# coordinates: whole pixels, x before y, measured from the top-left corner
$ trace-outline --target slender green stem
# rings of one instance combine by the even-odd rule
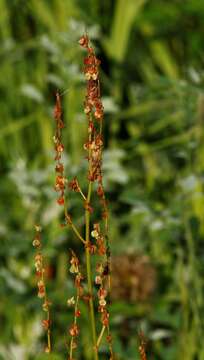
[[[86,256],[87,276],[87,281],[89,296],[89,303],[90,317],[92,332],[92,338],[94,349],[94,360],[98,360],[97,337],[96,334],[95,313],[94,312],[93,295],[92,278],[90,254],[88,246],[86,248]],[[85,214],[86,234],[86,243],[89,244],[90,238],[90,213],[88,209],[86,209]],[[92,186],[91,182],[89,182],[87,201],[89,203],[91,196]]]
[[[81,189],[80,187],[79,192],[84,200],[86,201],[87,200],[84,194]]]
[[[47,336],[48,344],[48,348],[51,353],[51,333],[50,329],[48,329]]]
[[[83,238],[80,234],[76,227],[73,223],[70,216],[69,215],[67,209],[67,204],[65,199],[64,202],[64,209],[65,219],[67,220],[67,224],[70,225],[73,231],[78,238],[85,244],[85,240]]]
[[[99,348],[101,341],[103,337],[104,332],[106,328],[104,325],[101,330],[100,334],[97,341],[97,347]]]
[[[77,237],[85,244],[85,241],[78,231],[74,224],[73,225],[72,221],[70,225]]]

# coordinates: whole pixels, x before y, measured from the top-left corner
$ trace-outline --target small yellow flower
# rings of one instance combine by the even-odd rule
[[[75,302],[74,296],[70,298],[67,300],[67,304],[68,306],[72,306],[76,303]]]
[[[91,236],[95,238],[98,238],[99,234],[97,230],[94,230],[91,232]]]
[[[41,232],[42,230],[41,226],[39,225],[35,225],[35,229],[37,232]]]

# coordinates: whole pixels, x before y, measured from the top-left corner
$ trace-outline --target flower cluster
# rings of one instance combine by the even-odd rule
[[[36,275],[38,279],[37,283],[38,291],[38,297],[42,299],[43,299],[42,309],[47,313],[47,319],[42,320],[42,325],[45,330],[46,330],[47,334],[47,345],[45,349],[45,352],[50,353],[51,351],[51,329],[50,310],[51,302],[48,300],[46,290],[45,280],[44,276],[45,274],[45,270],[43,260],[43,256],[41,252],[38,250],[40,250],[42,246],[41,241],[41,228],[39,225],[35,225],[35,228],[36,232],[35,237],[33,241],[33,245],[36,249],[35,260]]]
[[[106,254],[106,248],[104,240],[104,237],[100,230],[100,225],[99,223],[95,223],[93,226],[94,229],[93,230],[91,233],[92,237],[96,239],[97,249],[99,255],[102,256]]]
[[[107,280],[109,276],[109,264],[107,260],[107,251],[104,240],[104,237],[101,232],[100,228],[100,224],[96,223],[95,225],[94,223],[93,229],[91,233],[92,237],[96,239],[98,254],[104,258],[104,256],[106,260],[101,262],[97,264],[96,269],[97,274],[95,277],[95,284],[100,287],[99,288],[97,292],[98,302],[98,312],[100,313],[101,317],[101,322],[104,328],[108,329],[107,330],[107,334],[106,339],[109,345],[110,355],[111,353],[111,358],[113,357],[112,342],[112,337],[110,333],[109,319],[110,315],[107,306],[107,298],[108,292],[106,289],[108,281]]]
[[[95,278],[95,284],[100,286],[97,292],[98,300],[98,312],[100,313],[101,317],[101,322],[103,326],[107,329],[107,335],[106,339],[109,345],[109,347],[111,355],[113,354],[112,347],[112,338],[110,333],[109,320],[110,315],[107,306],[107,298],[108,292],[105,287],[106,281],[106,277],[107,275],[105,267],[101,262],[97,266],[96,271],[97,269],[98,274]]]
[[[85,77],[87,81],[87,93],[84,106],[84,110],[87,115],[89,115],[93,112],[95,119],[99,121],[103,119],[104,112],[102,103],[100,97],[99,71],[100,60],[96,56],[94,50],[90,45],[89,39],[87,35],[85,35],[79,40],[79,44],[87,50],[87,55],[84,59],[84,71]]]
[[[84,106],[84,111],[87,116],[88,122],[88,129],[89,137],[88,141],[84,144],[84,148],[88,151],[89,171],[88,176],[88,180],[93,182],[96,181],[98,182],[97,193],[100,198],[103,210],[102,216],[106,221],[108,215],[107,206],[103,186],[101,165],[102,167],[102,151],[103,147],[102,128],[102,123],[104,115],[103,105],[102,104],[100,91],[99,70],[100,60],[96,56],[94,50],[90,45],[89,39],[87,35],[85,35],[79,40],[79,44],[86,49],[87,55],[84,60],[84,70],[85,78],[87,81],[87,85],[85,101]],[[97,126],[99,122],[99,130],[97,133]],[[96,120],[96,124],[94,124],[94,119]]]
[[[77,347],[77,343],[76,339],[79,334],[79,328],[77,323],[77,319],[80,317],[81,313],[79,307],[79,301],[81,297],[83,294],[83,287],[81,283],[83,279],[83,277],[80,271],[79,266],[79,260],[74,252],[72,251],[70,262],[70,270],[69,268],[70,273],[74,274],[75,276],[75,280],[74,282],[76,290],[76,297],[73,296],[67,300],[67,304],[70,308],[70,306],[74,306],[74,321],[70,327],[69,329],[69,333],[71,337],[70,344],[69,349],[70,347],[69,360],[73,360],[73,352]]]
[[[101,178],[101,162],[102,150],[103,142],[101,134],[97,134],[95,128],[91,135],[90,140],[84,144],[84,149],[88,151],[88,159],[90,163],[90,167],[88,175],[88,180],[93,182],[97,180],[100,184]]]
[[[85,35],[79,40],[79,44],[87,51],[87,55],[84,60],[84,72],[87,83],[85,100],[84,105],[84,111],[87,117],[88,123],[88,139],[83,148],[87,151],[87,157],[89,165],[88,170],[88,178],[89,184],[93,182],[97,182],[97,187],[96,191],[99,198],[102,210],[102,217],[105,221],[105,234],[101,231],[99,223],[94,223],[91,235],[95,240],[95,244],[90,239],[86,245],[90,254],[94,254],[96,251],[99,256],[103,257],[101,261],[97,266],[95,280],[96,286],[99,286],[97,294],[98,300],[98,310],[102,324],[102,331],[97,342],[98,347],[105,328],[107,331],[107,339],[109,346],[111,357],[111,359],[113,355],[109,325],[109,312],[107,306],[107,298],[108,292],[106,289],[108,288],[107,284],[109,280],[110,256],[107,233],[108,229],[108,213],[103,184],[102,167],[102,155],[103,145],[102,128],[104,113],[104,111],[101,99],[99,73],[99,68],[100,62],[97,58],[87,35]],[[92,213],[92,208],[90,203],[86,203],[85,209]]]
[[[80,192],[80,187],[77,179],[75,176],[75,178],[71,180],[68,184],[68,187],[75,192]]]
[[[59,93],[57,93],[56,96],[56,101],[54,111],[54,117],[56,121],[56,127],[55,134],[53,138],[55,146],[55,157],[56,165],[55,170],[56,172],[55,189],[58,193],[59,191],[59,196],[56,202],[60,205],[64,205],[65,200],[64,197],[64,193],[67,181],[65,177],[64,176],[64,166],[61,160],[64,149],[64,146],[62,142],[62,136],[61,131],[64,127],[64,124],[62,120],[62,112],[61,101]]]

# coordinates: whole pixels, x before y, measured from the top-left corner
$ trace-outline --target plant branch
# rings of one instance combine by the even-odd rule
[[[106,328],[107,327],[103,326],[99,335],[97,342],[97,348],[99,348],[103,335]]]
[[[67,210],[67,205],[65,200],[64,203],[64,210],[65,218],[67,222],[68,226],[69,224],[75,234],[80,240],[81,241],[85,244],[86,244],[86,242],[79,232],[76,227],[73,223],[71,217],[68,213]]]

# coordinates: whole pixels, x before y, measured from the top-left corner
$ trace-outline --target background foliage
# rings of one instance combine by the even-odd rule
[[[113,261],[117,262],[121,253],[125,264],[129,263],[129,256],[133,257],[133,264],[139,264],[143,258],[153,268],[124,266],[119,287],[139,288],[148,282],[155,290],[141,299],[140,291],[131,299],[127,294],[117,298],[117,289],[112,306],[112,323],[115,350],[119,359],[138,359],[137,346],[137,332],[142,328],[148,339],[148,359],[203,360],[204,304],[203,271],[204,249],[204,197],[203,188],[204,160],[203,129],[204,115],[203,72],[204,2],[200,0],[155,0],[117,0],[113,1],[85,0],[60,1],[56,0],[0,0],[0,62],[1,66],[0,81],[0,142],[1,172],[0,182],[1,202],[0,235],[1,239],[0,296],[0,358],[5,359],[45,359],[40,354],[42,350],[43,336],[40,324],[40,305],[36,296],[32,245],[33,225],[40,221],[43,226],[51,296],[54,302],[56,351],[60,354],[52,359],[64,359],[66,331],[71,315],[66,306],[66,300],[70,295],[72,287],[68,270],[68,251],[70,244],[77,249],[77,241],[71,234],[59,228],[61,213],[55,202],[56,195],[53,190],[54,179],[53,146],[52,140],[54,123],[52,113],[55,89],[64,92],[63,101],[65,123],[64,140],[67,151],[66,163],[68,177],[83,173],[85,165],[82,145],[85,138],[85,119],[83,113],[84,84],[81,69],[83,53],[77,44],[78,37],[87,29],[96,46],[98,55],[102,60],[102,83],[104,104],[106,114],[104,168],[105,183],[111,211],[110,235],[112,242]],[[87,313],[85,308],[82,316],[81,349],[80,359],[90,359],[90,349],[87,345]],[[84,222],[77,197],[73,199],[71,211],[76,215],[79,228]],[[151,276],[153,269],[157,276]]]

